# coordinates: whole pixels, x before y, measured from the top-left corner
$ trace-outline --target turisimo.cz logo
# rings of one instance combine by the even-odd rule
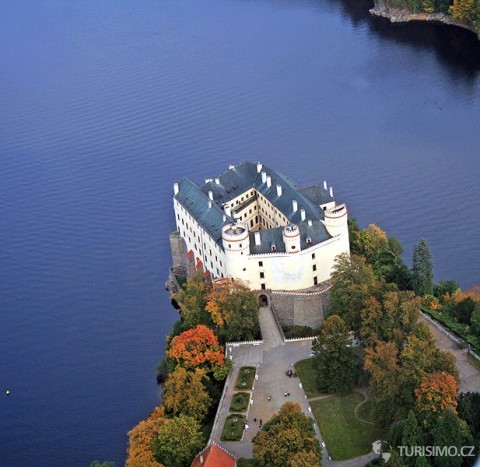
[[[377,440],[372,443],[372,448],[373,452],[381,456],[386,464],[389,460],[391,456],[390,449],[391,451],[391,446],[386,442],[381,440]]]
[[[475,446],[465,446],[461,447],[453,446],[397,446],[397,448],[401,457],[464,457],[475,456]],[[373,452],[381,456],[385,463],[387,463],[391,456],[392,447],[386,442],[381,440],[377,440],[372,443],[372,448]]]

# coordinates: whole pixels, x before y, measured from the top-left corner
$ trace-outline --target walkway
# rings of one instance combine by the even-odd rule
[[[459,392],[480,392],[480,372],[468,361],[466,351],[459,348],[457,344],[444,334],[434,325],[424,318],[422,316],[420,319],[427,324],[435,339],[437,346],[442,350],[451,352],[456,358],[456,363],[459,373]]]

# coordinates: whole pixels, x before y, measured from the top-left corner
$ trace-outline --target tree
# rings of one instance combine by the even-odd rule
[[[475,303],[473,299],[468,297],[455,304],[452,311],[454,315],[459,322],[463,324],[469,325],[471,321],[471,316],[473,312],[475,307]]]
[[[332,274],[332,286],[330,290],[330,295],[329,304],[332,314],[336,314],[346,321],[347,326],[351,329],[358,335],[361,324],[360,313],[363,307],[364,300],[375,294],[380,285],[374,276],[372,267],[366,261],[364,257],[343,253],[335,258],[335,263],[334,270]]]
[[[313,420],[302,412],[299,404],[287,402],[280,409],[263,427],[253,439],[253,453],[255,461],[261,465],[274,467],[301,466],[320,465],[321,459],[320,447],[313,427]]]
[[[389,251],[387,236],[385,232],[375,224],[370,224],[367,228],[362,231],[361,236],[361,244],[363,248],[363,254],[369,263],[373,265],[376,261],[379,255],[385,250]]]
[[[107,461],[101,462],[97,460],[95,460],[91,462],[90,467],[115,467],[115,462],[111,461]]]
[[[427,425],[432,417],[442,412],[447,408],[456,414],[457,398],[457,391],[458,393],[457,382],[453,376],[445,372],[425,375],[419,387],[415,391],[417,413],[421,414]]]
[[[457,410],[459,417],[466,422],[475,441],[478,456],[480,448],[480,393],[476,392],[469,392],[459,394]]]
[[[153,442],[152,449],[156,460],[168,467],[182,467],[190,465],[196,454],[201,450],[205,443],[203,436],[200,430],[200,423],[196,420],[190,417],[181,415],[183,416],[168,419],[161,425],[157,436]]]
[[[253,340],[259,337],[260,331],[258,312],[258,299],[255,293],[245,286],[237,282],[227,282],[217,286],[214,286],[207,296],[207,301],[206,310],[210,315],[212,320],[219,328],[219,333],[221,337],[227,341],[232,341]]]
[[[323,392],[346,392],[350,390],[356,382],[360,369],[360,362],[356,361],[356,355],[350,346],[349,341],[349,333],[345,323],[338,315],[334,315],[327,318],[320,328],[320,332],[313,345],[314,361],[314,367],[316,371],[316,375],[317,387]]]
[[[433,292],[434,296],[438,298],[442,304],[445,303],[446,295],[449,297],[453,296],[456,292],[460,290],[459,283],[454,280],[447,280],[449,281],[440,280],[438,284],[434,286]]]
[[[413,290],[419,295],[433,294],[433,277],[434,279],[432,257],[426,240],[422,237],[419,242],[415,246],[413,252],[412,279]]]
[[[176,416],[181,415],[187,415],[201,422],[205,417],[211,403],[211,399],[201,380],[205,375],[204,370],[198,369],[191,371],[179,366],[174,372],[170,374],[164,386],[163,401],[167,412]]]
[[[206,297],[209,287],[202,273],[198,272],[188,279],[184,287],[178,292],[172,296],[172,299],[176,300],[180,308],[180,314],[182,318],[182,326],[183,330],[194,327],[201,324],[212,327],[213,323],[210,314],[206,312],[205,308],[207,303]]]
[[[473,440],[466,421],[460,419],[452,409],[448,408],[444,410],[433,420],[431,432],[433,440],[433,445],[440,447],[456,447],[457,452],[461,452],[462,446],[473,445]],[[464,459],[460,456],[436,456],[434,459],[434,465],[441,467],[452,467],[461,466]]]
[[[398,358],[398,350],[396,345],[392,342],[386,342],[378,341],[374,347],[366,348],[364,364],[366,371],[370,373],[370,383],[369,392],[375,404],[375,411],[379,420],[388,423],[403,418],[405,411],[404,402],[400,397],[400,391],[402,382],[402,376],[401,367]]]
[[[128,456],[126,462],[126,467],[161,467],[161,464],[155,460],[151,445],[158,435],[161,426],[166,420],[164,409],[163,407],[156,407],[155,409],[146,420],[142,421],[133,428],[128,434],[129,439],[127,451]]]
[[[471,329],[473,334],[480,337],[480,302],[477,302],[471,315]]]
[[[403,424],[401,444],[403,446],[424,446],[423,431],[413,411],[411,409]],[[403,457],[403,460],[407,465],[417,467],[427,467],[429,464],[424,457],[413,455],[415,456]]]
[[[170,347],[166,352],[172,358],[181,366],[188,369],[203,368],[207,372],[214,372],[225,366],[225,360],[223,351],[223,347],[219,345],[218,340],[213,331],[204,325],[197,325],[195,328],[185,331],[171,340]]]

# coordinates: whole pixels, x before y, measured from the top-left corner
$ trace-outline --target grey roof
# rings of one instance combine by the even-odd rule
[[[286,252],[285,245],[283,239],[283,227],[274,228],[250,233],[250,254],[259,254],[272,253],[272,245],[275,245],[275,252]],[[325,227],[320,221],[315,221],[310,227],[307,222],[303,222],[298,225],[300,233],[300,244],[301,250],[305,249],[331,238]],[[255,245],[255,233],[260,233],[261,245]],[[307,238],[311,239],[311,244],[307,243]]]
[[[305,197],[315,204],[320,205],[328,203],[335,200],[328,192],[328,191],[316,184],[315,184],[300,188],[297,190]]]
[[[209,209],[208,196],[204,195],[197,184],[189,179],[185,178],[179,184],[179,192],[174,196],[177,200],[196,220],[202,227],[212,238],[215,242],[221,245],[221,239],[224,213],[221,207],[219,207],[214,201]],[[233,220],[227,217],[230,222]]]
[[[262,169],[271,179],[271,187],[262,182],[261,173],[258,173],[256,164],[249,162],[241,162],[217,177],[218,183],[213,179],[200,186],[189,179],[184,179],[179,184],[179,192],[175,197],[184,207],[211,236],[215,241],[221,245],[221,229],[223,225],[223,204],[230,201],[253,187],[264,196],[280,211],[286,216],[289,222],[299,225],[301,232],[309,229],[310,234],[301,237],[311,237],[313,245],[330,237],[324,226],[319,221],[324,219],[324,212],[318,205],[334,200],[326,190],[315,184],[301,189],[292,179],[275,171],[264,165]],[[277,251],[285,250],[282,238],[282,228],[275,229],[261,230],[266,242],[278,242]],[[213,207],[208,208],[208,194],[210,190],[213,195]],[[276,185],[282,185],[282,195],[278,197]],[[293,199],[297,201],[298,209],[294,213],[292,203]],[[301,221],[301,209],[305,210],[306,221]],[[308,226],[306,220],[312,220],[312,226]]]

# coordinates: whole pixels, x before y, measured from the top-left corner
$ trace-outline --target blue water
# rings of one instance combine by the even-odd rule
[[[456,278],[465,289],[480,282],[479,203],[480,47],[468,33],[432,26],[400,26],[369,18],[365,4],[320,0],[302,1],[188,0],[75,2],[28,0],[2,3],[0,43],[0,466],[88,466],[92,459],[125,461],[126,433],[160,401],[154,370],[163,352],[164,339],[176,317],[163,287],[170,261],[168,233],[174,225],[171,202],[172,182],[185,175],[200,181],[224,171],[230,162],[259,160],[304,183],[328,181],[363,227],[373,221],[401,240],[408,262],[415,242],[423,235],[431,245],[437,279]],[[13,395],[2,395],[8,387]]]

